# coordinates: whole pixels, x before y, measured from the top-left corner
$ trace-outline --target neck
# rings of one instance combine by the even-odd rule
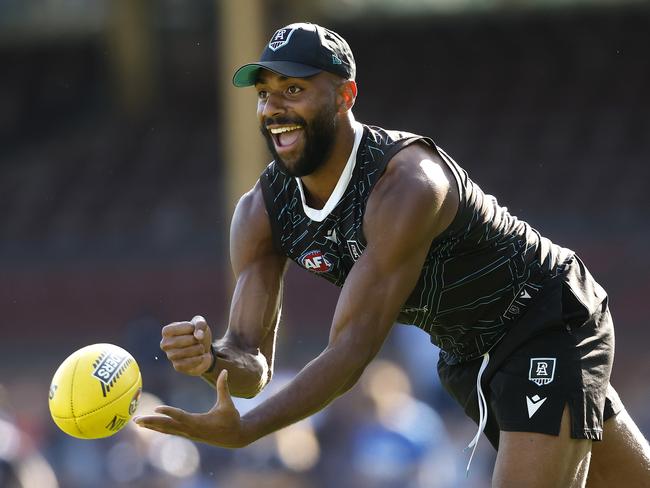
[[[355,136],[353,125],[354,119],[350,111],[346,115],[341,118],[336,132],[334,145],[330,156],[322,166],[312,173],[301,178],[306,199],[309,206],[316,209],[321,209],[325,204],[331,195],[338,182],[342,172],[345,167],[353,148]]]

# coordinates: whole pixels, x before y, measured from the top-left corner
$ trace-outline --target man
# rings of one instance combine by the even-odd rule
[[[441,349],[439,370],[443,384],[480,426],[473,447],[483,430],[498,451],[493,481],[497,487],[580,487],[650,486],[650,448],[609,384],[614,340],[606,295],[574,253],[550,242],[483,193],[451,158],[428,138],[359,124],[351,114],[357,93],[354,58],[346,41],[337,34],[318,25],[301,23],[277,30],[258,61],[239,68],[233,79],[235,86],[256,86],[260,127],[274,158],[252,190],[238,202],[231,226],[231,262],[237,279],[227,333],[213,344],[212,333],[202,316],[165,326],[161,346],[177,371],[202,377],[216,385],[219,400],[209,412],[195,415],[172,407],[158,407],[158,414],[135,419],[140,426],[224,447],[241,447],[318,411],[353,386],[382,345],[394,322],[412,324],[422,328]],[[235,408],[230,395],[253,397],[271,380],[286,258],[342,287],[326,348],[282,390],[242,417]]]

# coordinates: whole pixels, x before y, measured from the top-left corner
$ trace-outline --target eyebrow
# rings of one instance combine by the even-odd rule
[[[310,81],[320,74],[318,73],[310,76],[304,77],[289,77],[282,75],[276,74],[278,73],[272,72],[278,76],[278,82],[283,83],[290,79],[294,80],[298,80],[298,82],[306,81]],[[267,85],[268,83],[265,79],[265,74],[258,74],[255,81],[254,86],[261,85]]]
[[[259,73],[256,77],[254,85],[263,84],[267,84],[267,81],[265,81],[265,75],[261,73]],[[289,79],[288,77],[281,75],[279,75],[279,80],[280,82],[284,82]]]

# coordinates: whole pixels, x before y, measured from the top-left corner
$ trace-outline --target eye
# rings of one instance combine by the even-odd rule
[[[291,95],[295,95],[302,91],[303,90],[299,87],[295,85],[292,85],[287,88],[287,93]]]
[[[259,90],[257,94],[259,100],[265,100],[267,97],[268,99],[268,92],[264,90]]]

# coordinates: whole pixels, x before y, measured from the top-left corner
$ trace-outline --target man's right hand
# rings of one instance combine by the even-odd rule
[[[162,338],[160,346],[167,356],[176,371],[193,376],[200,376],[209,369],[213,361],[213,356],[211,348],[212,336],[211,330],[203,317],[198,315],[188,322],[176,322],[166,325],[162,330]]]

